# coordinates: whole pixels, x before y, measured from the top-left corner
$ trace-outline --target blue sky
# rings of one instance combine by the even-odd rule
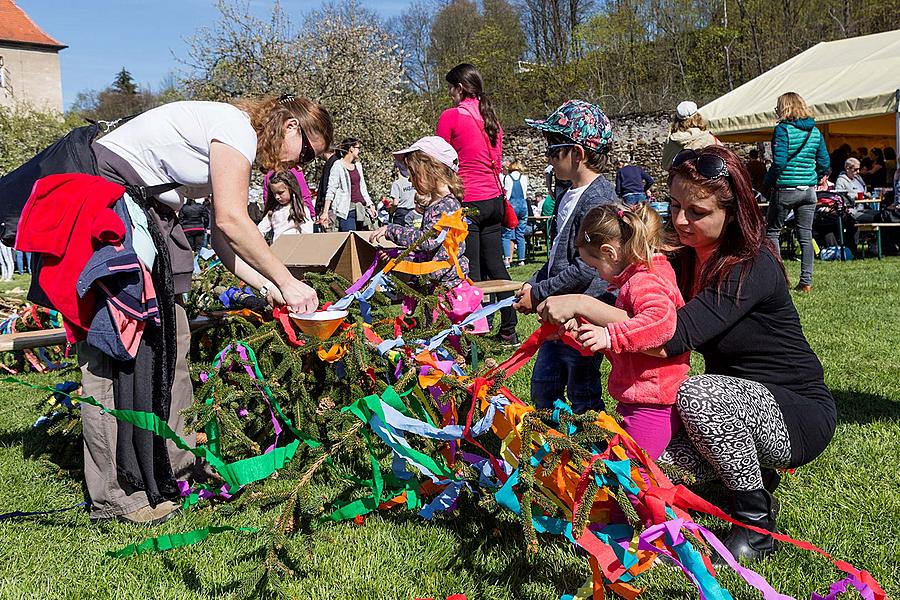
[[[124,65],[139,85],[156,89],[166,76],[180,67],[176,57],[187,58],[185,39],[200,27],[214,25],[220,16],[212,0],[14,0],[47,33],[69,47],[60,53],[65,108],[69,107],[78,92],[89,89],[103,89],[111,83],[115,75]],[[410,0],[360,0],[362,4],[374,10],[383,17],[397,16]],[[323,0],[282,0],[281,5],[287,12],[297,12],[299,22],[302,15],[323,5]],[[270,14],[273,3],[269,0],[250,0],[250,9],[257,16],[264,17]]]

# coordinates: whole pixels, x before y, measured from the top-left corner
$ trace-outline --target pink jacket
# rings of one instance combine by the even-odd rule
[[[456,107],[445,110],[439,118],[436,129],[436,135],[442,137],[457,151],[459,159],[459,175],[464,185],[464,203],[491,199],[505,194],[500,182],[503,130],[499,131],[496,146],[491,147],[487,135],[484,130],[483,121],[479,109],[479,101],[474,98],[466,98]]]
[[[674,357],[660,358],[646,355],[641,351],[661,346],[673,336],[676,328],[676,310],[685,304],[677,285],[675,273],[664,255],[655,254],[652,261],[652,270],[644,265],[636,263],[625,269],[612,283],[621,290],[615,305],[629,314],[630,318],[625,322],[609,324],[608,329],[611,347],[606,354],[612,367],[608,382],[609,394],[619,402],[630,404],[671,405],[675,403],[677,390],[687,377],[690,366],[689,352]]]

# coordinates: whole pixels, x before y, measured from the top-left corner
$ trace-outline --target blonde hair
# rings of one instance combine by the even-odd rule
[[[672,123],[670,133],[674,133],[687,131],[692,128],[697,128],[701,130],[708,130],[708,123],[704,117],[698,112],[685,119],[681,119],[675,118]]]
[[[651,267],[653,254],[675,250],[678,246],[671,241],[671,233],[667,232],[658,213],[646,203],[640,203],[632,207],[618,204],[608,204],[594,207],[585,215],[576,239],[576,247],[580,249],[586,247],[597,249],[604,244],[614,241],[618,242],[629,264],[640,263]]]
[[[515,171],[524,172],[524,165],[520,161],[516,159],[511,162],[508,168],[509,172]]]
[[[779,119],[784,121],[801,119],[813,117],[812,113],[805,101],[800,95],[795,92],[787,92],[778,97],[776,105]]]
[[[323,138],[326,147],[330,147],[333,140],[333,124],[330,114],[322,106],[307,99],[288,95],[280,97],[269,95],[256,98],[239,99],[233,102],[234,106],[247,113],[258,138],[256,161],[263,173],[272,170],[286,170],[296,166],[296,162],[283,163],[280,158],[284,137],[284,124],[292,118],[297,119],[308,144],[310,132],[315,132]]]
[[[457,174],[448,167],[425,153],[417,150],[405,155],[404,161],[409,172],[410,180],[418,193],[432,195],[442,184],[447,186],[452,194],[457,200],[462,201],[464,192],[462,181]]]

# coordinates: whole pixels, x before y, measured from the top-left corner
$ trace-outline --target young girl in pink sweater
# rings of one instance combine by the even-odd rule
[[[607,388],[617,403],[616,409],[623,419],[623,427],[654,459],[658,459],[680,426],[680,420],[675,408],[677,390],[687,377],[689,369],[689,353],[663,358],[646,355],[642,351],[661,346],[673,336],[676,328],[676,310],[684,304],[673,270],[663,252],[671,250],[660,217],[646,202],[632,207],[621,205],[601,205],[590,210],[585,216],[576,242],[581,258],[618,291],[616,307],[626,311],[630,317],[627,321],[602,326],[584,322],[577,325],[577,337],[584,347],[595,352],[604,352],[612,366]]]

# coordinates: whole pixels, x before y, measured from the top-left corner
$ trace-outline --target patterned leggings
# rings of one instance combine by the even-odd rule
[[[761,467],[788,467],[791,457],[791,448],[789,436],[781,410],[770,391],[761,384],[743,379],[718,375],[701,375],[688,378],[679,389],[676,405],[685,427],[672,440],[660,460],[677,466],[695,475],[699,482],[720,479],[728,489],[736,491],[751,491],[763,488]]]

